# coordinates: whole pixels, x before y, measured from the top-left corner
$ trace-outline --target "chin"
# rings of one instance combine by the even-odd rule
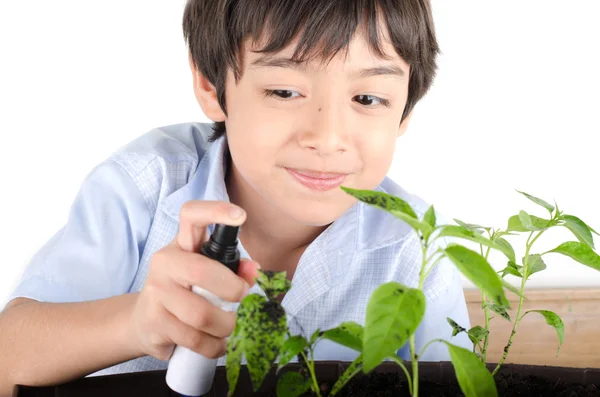
[[[306,226],[322,227],[330,224],[340,217],[348,210],[349,206],[344,206],[343,203],[336,203],[336,205],[328,205],[324,203],[315,202],[307,204],[307,203],[286,208],[286,211],[290,217],[299,223]]]

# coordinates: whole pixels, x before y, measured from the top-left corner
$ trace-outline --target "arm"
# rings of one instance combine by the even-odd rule
[[[151,222],[151,216],[140,192],[128,173],[114,161],[107,161],[96,168],[85,180],[71,208],[66,225],[32,258],[15,290],[9,298],[9,305],[0,316],[0,396],[8,392],[12,384],[51,384],[78,377],[95,369],[106,367],[138,355],[128,347],[124,332],[129,312],[136,295],[126,295],[137,271],[140,256]]]
[[[14,299],[0,315],[0,371],[0,396],[10,396],[15,384],[38,386],[59,384],[87,375],[105,367],[142,356],[141,352],[135,349],[127,334],[129,314],[133,307],[137,294],[128,294],[89,302],[65,303],[45,303],[23,298]]]

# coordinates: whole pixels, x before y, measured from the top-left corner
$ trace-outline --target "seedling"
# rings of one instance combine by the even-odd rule
[[[524,192],[519,192],[536,204],[546,209],[549,213],[549,217],[541,218],[530,214],[523,210],[509,218],[506,230],[497,230],[487,227],[466,224],[459,220],[455,220],[464,227],[478,234],[487,233],[490,240],[501,246],[508,260],[506,267],[499,272],[503,278],[509,275],[521,279],[520,288],[512,290],[519,296],[519,302],[511,333],[507,342],[501,359],[493,371],[493,376],[497,373],[503,364],[511,348],[518,326],[525,316],[530,313],[537,313],[543,316],[547,324],[555,328],[558,336],[558,342],[557,357],[564,340],[564,325],[562,319],[554,312],[547,310],[530,310],[522,314],[526,284],[532,275],[547,269],[542,257],[548,254],[560,254],[571,258],[580,263],[596,270],[600,270],[600,258],[595,251],[593,234],[599,234],[576,216],[565,214],[559,209],[556,202],[552,205],[546,201]],[[482,362],[486,363],[486,356],[489,338],[489,327],[491,312],[495,312],[505,319],[511,321],[509,314],[504,308],[500,307],[489,301],[487,294],[483,290],[482,295],[482,307],[484,311],[485,324],[466,330],[451,319],[447,319],[454,328],[454,335],[463,332],[467,332],[473,344],[473,352],[478,351]],[[545,232],[556,227],[564,227],[570,230],[578,241],[565,241],[553,249],[539,254],[532,254],[533,245]],[[525,244],[525,254],[519,264],[516,258],[514,249],[504,236],[513,236],[517,234],[528,234],[527,240]],[[488,245],[484,258],[488,258],[490,251]],[[482,255],[484,247],[480,244],[480,248]]]
[[[497,247],[496,243],[463,226],[450,225],[438,226],[433,205],[420,219],[407,202],[397,197],[380,192],[342,188],[346,192],[361,201],[384,210],[405,221],[417,233],[422,252],[422,262],[420,267],[418,288],[410,288],[395,282],[388,282],[378,287],[371,296],[366,311],[365,326],[352,322],[346,322],[333,329],[315,332],[309,337],[302,335],[291,335],[286,326],[286,317],[275,297],[287,291],[291,286],[284,273],[261,273],[257,281],[267,296],[252,294],[245,298],[239,305],[236,328],[228,342],[227,375],[232,396],[238,379],[242,355],[246,356],[248,369],[254,390],[258,390],[271,367],[278,357],[278,371],[297,356],[304,369],[298,372],[287,371],[278,379],[277,396],[298,396],[310,390],[318,397],[323,396],[314,370],[314,347],[321,339],[328,339],[353,349],[359,353],[356,359],[334,385],[327,396],[335,396],[351,378],[361,372],[368,373],[385,360],[392,360],[400,366],[406,375],[411,396],[418,396],[418,359],[431,343],[439,342],[447,345],[459,384],[466,396],[479,396],[492,397],[497,395],[493,378],[485,366],[473,352],[440,339],[431,341],[419,352],[416,351],[414,334],[425,313],[425,297],[422,291],[425,280],[438,263],[445,257],[450,259],[462,273],[490,297],[493,303],[504,308],[508,307],[501,278],[488,263],[482,255],[459,244],[444,246],[437,244],[437,239],[444,237],[458,237],[478,242],[491,247]],[[412,374],[396,353],[408,342],[410,347]]]

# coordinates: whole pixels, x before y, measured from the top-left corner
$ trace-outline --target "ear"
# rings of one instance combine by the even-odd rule
[[[220,106],[216,90],[212,83],[198,70],[190,54],[189,57],[189,64],[193,78],[193,87],[195,96],[202,110],[207,117],[214,122],[220,122],[225,121],[226,116]]]
[[[413,113],[413,110],[411,110],[411,111],[401,123],[398,130],[397,137],[399,137],[403,135],[406,130],[408,126],[408,124]]]

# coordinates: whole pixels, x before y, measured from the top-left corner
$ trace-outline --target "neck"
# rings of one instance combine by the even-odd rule
[[[288,271],[288,279],[293,275],[299,259],[306,247],[320,235],[329,226],[309,226],[301,224],[290,218],[264,200],[241,176],[233,163],[229,160],[226,178],[227,191],[231,202],[243,208],[247,214],[246,220],[241,229],[239,238],[253,260],[257,261],[263,270],[278,271]]]

